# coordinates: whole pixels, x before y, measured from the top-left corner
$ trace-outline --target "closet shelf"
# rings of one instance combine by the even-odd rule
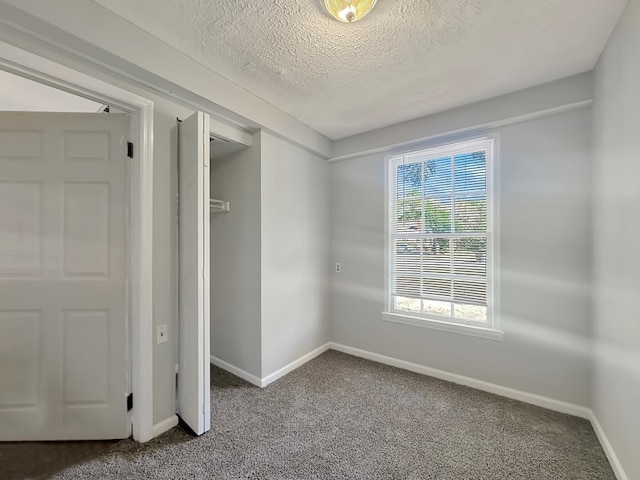
[[[230,203],[231,202],[214,199],[210,199],[210,212],[213,213],[222,213],[229,212],[230,210]]]

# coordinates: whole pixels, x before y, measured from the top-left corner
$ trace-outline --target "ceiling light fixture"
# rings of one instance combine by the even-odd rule
[[[342,22],[349,23],[359,20],[372,10],[377,0],[324,0],[325,7],[330,12],[333,17]]]

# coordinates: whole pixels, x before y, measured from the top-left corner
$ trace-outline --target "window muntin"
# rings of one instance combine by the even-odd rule
[[[453,323],[493,328],[493,261],[494,253],[492,174],[494,159],[494,139],[482,138],[393,156],[389,159],[388,178],[388,255],[389,263],[388,312]]]

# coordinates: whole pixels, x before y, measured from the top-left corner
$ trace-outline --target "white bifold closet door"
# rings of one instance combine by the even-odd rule
[[[126,213],[128,202],[126,143],[127,116],[99,113],[38,113],[0,112],[0,440],[78,440],[127,438],[131,431],[130,416],[127,411],[127,305],[126,301],[127,253]]]
[[[209,160],[209,115],[198,111],[179,125],[179,331],[179,362],[178,385],[179,416],[198,436],[210,429],[210,293],[210,259]]]

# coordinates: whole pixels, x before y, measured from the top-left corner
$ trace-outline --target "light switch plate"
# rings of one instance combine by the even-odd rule
[[[168,326],[165,324],[156,327],[156,344],[160,344],[164,343],[168,341]]]

